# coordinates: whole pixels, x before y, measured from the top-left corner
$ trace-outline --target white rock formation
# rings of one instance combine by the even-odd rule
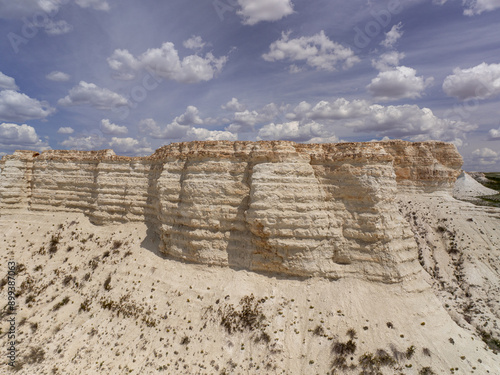
[[[418,272],[416,244],[409,226],[398,211],[395,199],[398,192],[450,191],[460,171],[462,159],[453,145],[440,142],[413,143],[401,141],[304,145],[284,141],[266,142],[235,142],[220,141],[171,144],[160,148],[152,156],[131,158],[117,156],[110,150],[91,152],[73,151],[17,152],[2,159],[0,181],[0,208],[21,207],[39,211],[81,211],[88,215],[92,222],[102,224],[116,222],[145,221],[161,239],[160,248],[163,253],[186,261],[266,272],[305,276],[315,275],[337,278],[349,275],[386,282],[397,282]]]

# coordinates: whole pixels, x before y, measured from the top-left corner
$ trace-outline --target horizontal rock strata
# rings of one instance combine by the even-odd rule
[[[171,144],[160,148],[151,157],[118,157],[110,150],[85,152],[81,151],[19,151],[3,157],[0,163],[0,207],[50,211],[82,211],[96,224],[133,221],[146,221],[160,239],[160,250],[166,254],[183,260],[205,264],[228,266],[256,271],[302,276],[316,275],[334,278],[347,276],[362,277],[385,282],[398,282],[418,272],[416,243],[410,228],[397,209],[395,201],[398,192],[413,192],[450,191],[460,171],[462,159],[453,145],[441,142],[414,143],[401,141],[325,144],[299,144],[284,141],[262,142],[241,142],[215,141]]]

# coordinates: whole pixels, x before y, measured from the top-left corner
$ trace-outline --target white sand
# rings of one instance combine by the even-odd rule
[[[490,189],[478,182],[468,174],[463,171],[461,175],[458,177],[453,190],[453,195],[455,198],[464,200],[473,199],[480,196],[493,195],[498,194],[497,190]]]
[[[336,281],[319,278],[299,279],[184,263],[164,258],[157,253],[155,239],[147,237],[147,227],[141,223],[101,226],[93,226],[83,214],[71,213],[2,212],[0,218],[0,246],[4,274],[8,259],[13,259],[27,268],[17,276],[17,287],[24,292],[18,299],[18,363],[24,363],[18,374],[281,374],[331,374],[332,362],[339,356],[332,352],[335,343],[348,341],[347,329],[355,329],[356,352],[345,356],[346,365],[356,365],[353,369],[337,370],[336,374],[358,374],[363,370],[360,361],[364,354],[384,350],[397,362],[381,369],[383,374],[416,374],[427,365],[437,374],[450,374],[450,368],[456,368],[455,374],[498,374],[500,359],[478,337],[474,324],[484,324],[486,330],[493,328],[498,332],[500,297],[500,210],[480,207],[442,195],[401,197],[400,208],[411,222],[423,254],[424,265],[418,278],[399,284],[386,284],[347,278]],[[240,312],[239,300],[253,293],[264,316],[259,329],[228,333],[221,324],[217,310],[229,311],[230,305]],[[446,249],[450,240],[447,230],[453,233],[464,264],[457,265],[457,254],[449,254]],[[43,360],[33,363],[28,354],[32,348],[39,348],[45,352]],[[472,303],[471,324],[464,320],[463,310],[466,303]],[[51,254],[49,249],[52,236],[61,236],[56,251]],[[1,356],[0,373],[6,373],[6,357]],[[84,300],[89,302],[89,311],[79,311]],[[404,353],[413,346],[416,352],[408,359]],[[70,302],[55,310],[67,295]],[[6,335],[0,338],[1,347],[6,348]],[[6,302],[6,287],[1,290],[1,299]],[[455,272],[462,272],[461,283],[456,280]],[[110,274],[109,291],[103,287]],[[4,319],[1,328],[4,333],[8,327]],[[263,339],[262,332],[268,334],[269,342]],[[435,231],[441,225],[447,232]],[[116,249],[115,240],[123,241]]]

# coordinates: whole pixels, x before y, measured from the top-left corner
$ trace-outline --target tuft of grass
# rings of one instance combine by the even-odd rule
[[[423,367],[419,372],[418,374],[421,375],[436,375],[436,374],[431,368],[427,366],[428,367]]]
[[[110,287],[111,278],[111,274],[109,274],[105,281],[103,285],[105,290],[108,291],[112,289],[111,285]]]
[[[53,307],[53,311],[57,311],[58,310],[63,306],[69,303],[70,302],[70,298],[67,296],[65,297]]]
[[[407,359],[411,359],[413,356],[415,352],[415,347],[416,346],[412,345],[411,346],[407,348],[406,353],[406,357]]]
[[[90,311],[91,301],[88,299],[85,300],[85,301],[80,304],[79,312],[84,311],[84,312],[88,312]]]
[[[123,242],[123,241],[118,240],[114,240],[112,246],[112,250],[116,250],[120,248],[122,246]]]
[[[49,245],[49,253],[52,254],[56,253],[58,249],[58,245],[60,241],[60,236],[58,235],[52,235]]]

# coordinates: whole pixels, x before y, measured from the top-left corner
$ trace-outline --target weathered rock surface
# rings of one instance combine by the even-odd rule
[[[110,150],[90,152],[74,151],[45,151],[40,154],[29,151],[18,151],[0,160],[0,208],[25,208],[37,211],[79,211],[88,215],[92,222],[100,224],[119,222],[144,221],[159,238],[161,252],[176,258],[198,263],[301,276],[313,275],[334,278],[352,276],[387,282],[399,282],[421,271],[417,259],[417,245],[409,225],[398,210],[395,199],[399,193],[436,192],[450,192],[460,171],[462,160],[454,145],[441,142],[413,143],[402,141],[326,144],[296,144],[292,142],[237,142],[220,141],[181,143],[164,146],[148,157],[132,158],[117,156]]]

